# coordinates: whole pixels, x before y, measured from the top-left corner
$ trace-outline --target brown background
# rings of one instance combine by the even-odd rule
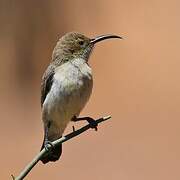
[[[96,118],[108,114],[112,115],[111,121],[101,124],[98,132],[90,131],[64,144],[62,157],[60,161],[46,165],[38,164],[27,178],[35,180],[83,179],[110,180],[180,180],[180,174],[180,85],[179,81],[180,73],[179,69],[180,65],[180,20],[180,1],[170,0],[132,1],[110,0],[88,1],[82,0],[50,1],[20,0],[16,1],[8,0],[0,0],[0,100],[1,117],[0,134],[1,142],[0,159],[0,179],[10,179],[10,174],[17,175],[22,169],[35,155],[39,151],[43,137],[43,130],[41,120],[40,97],[40,83],[42,74],[51,58],[53,48],[58,38],[66,32],[77,31],[91,37],[102,34],[111,33],[122,35],[125,39],[121,41],[115,40],[107,41],[97,46],[90,60],[94,75],[94,85],[93,94],[88,104],[81,115],[89,115]],[[70,125],[67,132],[72,130]]]

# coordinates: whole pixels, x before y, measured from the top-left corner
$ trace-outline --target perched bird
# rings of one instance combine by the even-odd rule
[[[54,48],[52,56],[52,60],[46,70],[42,78],[41,91],[42,118],[44,125],[44,141],[41,149],[48,146],[46,145],[61,137],[67,125],[71,121],[86,120],[90,123],[93,123],[93,119],[88,117],[82,118],[78,118],[79,114],[87,102],[91,94],[93,85],[92,72],[91,68],[88,63],[89,57],[93,48],[96,43],[106,39],[115,38],[122,38],[116,35],[104,35],[91,39],[79,33],[75,32],[70,32],[61,37]],[[41,160],[44,164],[50,161],[55,161],[59,159],[62,152],[62,146],[61,144],[51,149],[51,151],[41,158]]]

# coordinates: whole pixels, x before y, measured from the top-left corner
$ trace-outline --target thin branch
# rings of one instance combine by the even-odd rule
[[[38,162],[45,153],[47,153],[47,151],[44,147],[44,149],[42,149],[42,151],[37,154],[34,158],[24,169],[17,177],[15,177],[12,175],[11,175],[13,179],[14,180],[21,180],[25,178],[26,176]],[[53,145],[56,146],[65,142],[77,136],[91,128],[92,128],[90,124],[87,125],[67,135],[62,137],[59,139],[52,142]],[[111,118],[111,116],[106,116],[108,117],[104,117],[96,120],[97,125],[98,124],[107,120]],[[50,148],[51,148],[50,144],[49,147]]]

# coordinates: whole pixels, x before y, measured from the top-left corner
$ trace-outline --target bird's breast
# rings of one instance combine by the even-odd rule
[[[80,111],[82,110],[89,98],[92,90],[92,85],[93,85],[91,68],[85,63],[79,63],[81,64],[73,63],[66,63],[57,68],[55,73],[52,86],[50,91],[48,94],[44,104],[46,111],[53,121],[54,121],[62,127],[64,122],[64,126],[66,126],[68,121],[70,121],[73,116],[75,115],[79,115]]]

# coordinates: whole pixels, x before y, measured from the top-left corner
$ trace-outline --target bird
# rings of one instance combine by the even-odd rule
[[[77,32],[71,32],[67,33],[59,39],[53,51],[51,61],[49,65],[45,71],[42,78],[41,87],[41,99],[42,119],[44,127],[44,140],[41,149],[47,148],[50,143],[51,146],[53,141],[59,139],[63,134],[65,129],[70,121],[86,120],[93,125],[95,129],[97,129],[96,125],[91,117],[78,118],[80,113],[88,101],[90,96],[92,92],[93,82],[92,70],[90,66],[88,61],[92,51],[97,43],[107,39],[115,38],[122,39],[122,37],[115,35],[109,34],[105,35],[101,35],[94,38],[89,38],[82,34]],[[62,153],[62,144],[54,147],[40,159],[43,164],[56,161],[59,159]]]

